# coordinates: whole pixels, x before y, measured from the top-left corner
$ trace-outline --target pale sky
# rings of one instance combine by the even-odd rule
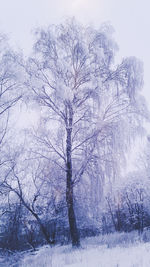
[[[119,55],[120,57],[131,56],[135,56],[143,60],[145,68],[145,95],[150,98],[149,88],[150,84],[150,77],[149,73],[150,65],[150,0],[53,0],[0,0],[0,31],[7,34],[10,39],[10,43],[18,47],[22,48],[27,55],[31,50],[33,37],[31,33],[32,29],[39,26],[45,26],[54,23],[62,22],[65,17],[70,16],[75,16],[78,20],[84,24],[89,24],[98,28],[102,22],[110,21],[115,30],[114,36],[120,48]]]
[[[34,28],[40,26],[46,26],[50,24],[62,22],[65,17],[70,16],[75,16],[78,20],[84,24],[89,24],[98,28],[102,22],[110,21],[115,30],[114,36],[120,48],[119,57],[131,56],[135,56],[143,60],[145,69],[145,80],[144,93],[149,100],[150,104],[150,95],[149,91],[150,81],[150,76],[149,72],[150,68],[150,0],[53,0],[0,0],[0,31],[7,34],[10,39],[10,43],[24,50],[27,55],[31,50],[33,38],[31,33]]]
[[[144,63],[145,74],[144,78],[145,82],[144,89],[144,94],[150,105],[150,76],[149,72],[150,68],[150,0],[53,0],[0,0],[0,32],[5,33],[9,36],[10,44],[16,47],[23,49],[27,55],[30,53],[33,40],[32,30],[37,27],[41,26],[45,26],[62,22],[68,16],[72,17],[73,16],[83,24],[90,24],[97,28],[101,25],[101,23],[109,21],[111,23],[115,30],[114,38],[118,44],[119,48],[118,58],[129,56],[135,56],[141,59]]]

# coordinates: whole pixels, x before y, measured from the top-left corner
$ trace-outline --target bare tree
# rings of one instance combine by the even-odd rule
[[[134,58],[125,59],[117,67],[113,65],[115,52],[118,48],[113,40],[110,27],[103,25],[99,31],[89,28],[85,28],[72,20],[62,25],[49,27],[47,30],[37,30],[37,39],[34,46],[34,55],[29,60],[26,67],[29,78],[26,85],[32,89],[33,97],[42,108],[42,113],[44,118],[40,125],[40,133],[34,136],[39,143],[41,148],[37,151],[33,152],[55,162],[59,168],[65,171],[66,175],[66,199],[68,210],[68,215],[72,245],[75,246],[80,246],[80,240],[77,228],[76,218],[74,208],[74,185],[80,180],[88,166],[98,157],[98,147],[105,147],[106,142],[110,143],[111,137],[119,122],[127,120],[132,118],[133,114],[139,114],[140,111],[137,105],[137,93],[142,85],[142,67],[140,62]]]
[[[10,48],[7,43],[6,37],[1,35],[0,36],[0,168],[6,166],[8,161],[6,154],[7,154],[6,151],[7,150],[9,150],[9,143],[7,139],[6,141],[6,136],[10,129],[9,124],[10,120],[10,116],[12,119],[13,108],[18,102],[21,98],[22,96],[21,83],[19,77],[20,73],[20,68],[16,60],[17,56],[15,54]],[[3,178],[3,173],[1,168],[1,178],[2,180]]]
[[[0,193],[13,193],[21,203],[34,218],[37,222],[44,237],[47,243],[51,244],[55,243],[55,233],[49,233],[43,220],[44,214],[44,210],[48,210],[53,209],[54,204],[55,205],[53,197],[50,191],[50,186],[48,189],[46,185],[47,180],[42,178],[46,175],[46,173],[43,166],[36,160],[25,160],[25,154],[22,149],[10,157],[9,163],[9,167],[6,174],[1,186],[2,192]],[[50,205],[51,203],[51,207],[49,207]],[[42,219],[41,217],[42,214]]]

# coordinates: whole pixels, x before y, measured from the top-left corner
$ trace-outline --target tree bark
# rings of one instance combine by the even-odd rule
[[[66,146],[66,153],[67,157],[66,164],[66,199],[68,211],[68,216],[70,231],[71,239],[73,248],[74,247],[79,247],[80,245],[80,240],[76,222],[76,218],[74,209],[73,194],[73,190],[72,171],[72,159],[71,155],[72,151],[72,137],[71,139],[72,131],[72,124],[73,118],[72,109],[70,106],[69,111],[69,116],[68,123],[66,129],[67,133]]]

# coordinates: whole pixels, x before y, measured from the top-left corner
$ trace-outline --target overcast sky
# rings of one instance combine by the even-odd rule
[[[149,89],[150,83],[150,76],[149,72],[150,68],[150,0],[0,0],[0,31],[8,35],[12,44],[23,49],[27,55],[31,51],[33,37],[31,33],[32,29],[39,26],[45,26],[49,24],[61,22],[67,16],[75,16],[81,23],[93,25],[93,26],[98,28],[102,22],[110,21],[115,30],[115,38],[120,48],[119,55],[120,57],[135,56],[143,60],[145,69],[145,87],[144,87],[146,98],[150,97]]]
[[[62,22],[65,18],[74,16],[77,20],[86,25],[89,24],[98,29],[103,22],[110,22],[115,30],[114,37],[120,49],[117,58],[121,60],[121,57],[131,56],[135,56],[141,59],[144,63],[144,68],[145,72],[144,79],[145,83],[143,92],[150,107],[150,73],[149,75],[150,66],[150,0],[0,0],[0,32],[7,34],[10,40],[10,44],[17,48],[23,49],[24,53],[27,55],[31,52],[33,40],[32,30],[37,27],[41,26],[45,26]],[[19,117],[19,125],[31,123],[31,125],[35,118],[34,114],[29,114],[25,111],[26,117]]]
[[[15,47],[23,49],[27,56],[31,51],[33,39],[32,30],[37,27],[41,26],[45,26],[62,22],[67,16],[72,17],[73,16],[83,24],[89,24],[97,28],[100,28],[101,23],[109,21],[115,29],[114,37],[119,47],[118,59],[128,56],[135,56],[141,59],[144,64],[145,74],[144,78],[145,82],[144,89],[144,94],[150,107],[150,26],[150,0],[0,0],[0,32],[5,33],[9,36],[10,42]],[[17,117],[20,127],[22,127],[31,123],[37,118],[35,114],[25,111],[26,116]],[[131,154],[137,154],[134,149]],[[129,165],[133,165],[131,161]],[[129,157],[134,159],[134,156]]]

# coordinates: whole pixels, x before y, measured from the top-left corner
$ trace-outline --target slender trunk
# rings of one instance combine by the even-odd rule
[[[117,225],[116,225],[114,216],[111,206],[110,202],[108,198],[106,198],[108,205],[111,216],[114,228],[115,228],[115,231],[117,231]]]
[[[49,236],[45,227],[41,221],[41,220],[36,213],[32,213],[33,215],[36,219],[39,225],[45,239],[50,246],[52,244],[49,238]]]
[[[39,225],[44,237],[48,244],[52,244],[52,243],[49,238],[49,236],[46,229],[41,220],[37,214],[37,213],[33,211],[30,207],[24,200],[22,196],[22,195],[15,191],[14,191],[18,196],[22,202],[24,206],[28,209],[35,218],[37,221]]]
[[[69,117],[68,124],[66,129],[67,133],[66,146],[66,153],[67,157],[66,166],[67,171],[66,172],[66,199],[68,211],[68,216],[70,231],[71,238],[72,242],[72,246],[76,247],[80,246],[80,240],[76,222],[76,218],[74,210],[73,193],[72,171],[72,156],[71,158],[72,142],[71,138],[72,130],[72,110],[70,106],[69,113]]]

